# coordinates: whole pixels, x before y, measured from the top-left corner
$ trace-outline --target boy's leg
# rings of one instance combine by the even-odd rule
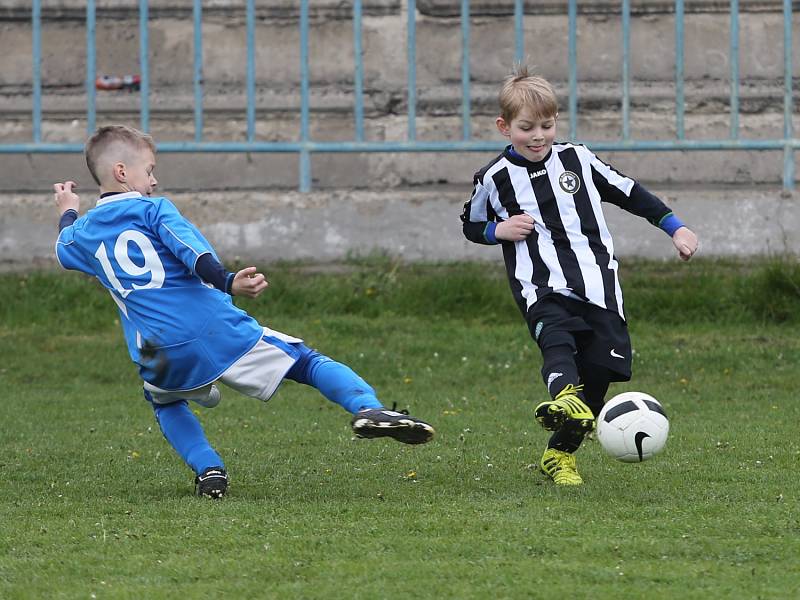
[[[535,409],[536,420],[547,430],[556,431],[540,459],[540,469],[558,485],[579,485],[584,482],[577,470],[573,452],[580,444],[586,432],[593,427],[594,419],[589,407],[585,404],[576,355],[577,349],[576,336],[589,329],[587,324],[570,310],[561,298],[546,298],[529,315],[528,323],[531,333],[541,349],[543,358],[542,377],[552,399],[541,403]]]
[[[583,400],[577,363],[576,364],[577,337],[592,331],[590,327],[581,316],[582,305],[557,294],[551,294],[538,301],[526,315],[526,320],[531,334],[541,349],[543,359],[542,376],[552,400],[545,401],[536,406],[535,413],[536,419],[545,429],[554,431],[569,421],[589,431],[593,425],[593,416]]]
[[[577,471],[575,458],[574,454],[582,443],[588,431],[584,428],[575,426],[573,422],[567,421],[560,429],[556,430],[548,441],[548,445],[541,460],[541,469],[559,485],[580,485],[583,480]],[[582,394],[586,404],[596,418],[602,408],[605,396],[613,377],[611,371],[603,366],[590,364],[580,364],[580,376],[582,383]]]
[[[428,442],[434,436],[434,429],[428,424],[405,413],[385,409],[377,398],[373,388],[350,368],[301,344],[296,344],[301,351],[301,356],[287,373],[285,378],[317,388],[328,399],[338,404],[353,415],[352,426],[357,436],[366,438],[389,437],[408,444],[418,444]]]
[[[224,495],[227,488],[227,476],[222,459],[210,445],[199,421],[190,409],[186,400],[179,400],[165,404],[156,403],[149,391],[145,390],[143,395],[153,408],[156,419],[165,438],[189,467],[196,473],[197,493],[219,498]]]
[[[610,370],[604,366],[592,364],[581,365],[580,366],[580,372],[581,380],[584,386],[583,391],[585,401],[596,418],[599,414],[603,407],[610,384],[615,378]]]
[[[575,363],[582,387],[581,397],[596,419],[603,407],[606,394],[612,381],[626,380],[630,378],[630,365],[631,347],[626,324],[614,313],[587,306],[582,317],[591,325],[593,334],[578,339],[579,346],[574,356]],[[566,427],[556,431],[551,438],[549,446],[567,452],[574,452],[580,445],[586,432]]]

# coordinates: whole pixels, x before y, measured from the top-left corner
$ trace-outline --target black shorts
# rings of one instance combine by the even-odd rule
[[[617,313],[586,302],[572,299],[557,293],[552,293],[537,301],[528,312],[526,318],[531,334],[539,345],[555,332],[569,333],[575,341],[578,364],[588,364],[606,367],[612,372],[612,381],[627,381],[631,378],[632,350],[627,324]]]

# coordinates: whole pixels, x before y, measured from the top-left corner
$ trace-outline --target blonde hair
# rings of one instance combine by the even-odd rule
[[[501,117],[507,122],[513,120],[525,107],[533,112],[532,116],[541,119],[555,117],[558,113],[558,102],[556,94],[551,84],[544,78],[529,74],[527,66],[518,64],[504,81],[499,94],[499,103],[501,111]]]
[[[98,165],[102,158],[108,153],[114,145],[119,144],[125,148],[137,151],[145,149],[150,150],[155,156],[156,150],[155,143],[150,135],[128,126],[122,125],[112,125],[99,128],[87,141],[85,145],[85,156],[88,168],[97,185],[101,185],[98,169]]]

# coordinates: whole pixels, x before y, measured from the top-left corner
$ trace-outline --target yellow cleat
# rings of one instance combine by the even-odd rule
[[[583,481],[576,468],[576,460],[573,454],[551,448],[547,448],[544,453],[541,460],[540,467],[543,473],[548,476],[558,485],[581,485]]]
[[[582,385],[575,386],[570,383],[556,395],[555,399],[542,402],[535,409],[535,417],[545,430],[556,431],[569,422],[571,426],[580,431],[589,432],[594,428],[594,416],[589,407],[576,395],[583,389]]]

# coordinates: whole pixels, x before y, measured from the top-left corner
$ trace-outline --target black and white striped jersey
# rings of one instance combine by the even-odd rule
[[[603,214],[601,201],[610,202],[657,225],[672,212],[665,204],[639,184],[600,160],[586,147],[569,143],[555,143],[550,153],[542,162],[531,162],[516,154],[510,147],[475,174],[473,192],[462,213],[463,235],[473,242],[485,244],[502,243],[507,272],[515,300],[524,315],[539,298],[554,292],[577,298],[617,313],[624,319],[622,294],[612,239]],[[534,230],[525,240],[517,242],[498,241],[493,236],[494,224],[523,213],[534,218]]]

